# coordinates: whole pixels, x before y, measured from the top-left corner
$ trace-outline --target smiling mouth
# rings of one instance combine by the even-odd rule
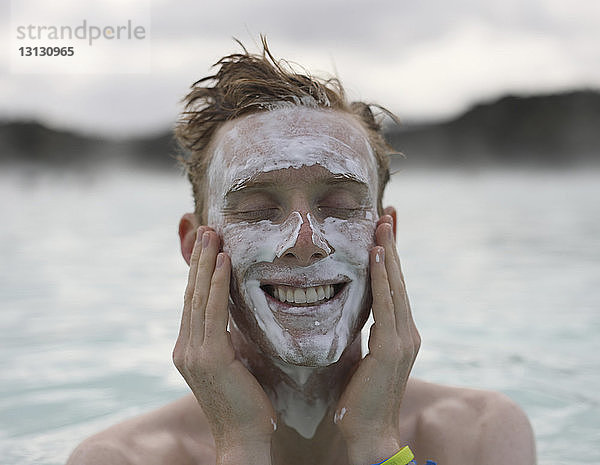
[[[319,305],[336,297],[343,289],[347,283],[342,282],[335,284],[326,284],[310,287],[294,287],[282,285],[262,285],[261,289],[267,294],[280,302],[295,306],[308,306]]]

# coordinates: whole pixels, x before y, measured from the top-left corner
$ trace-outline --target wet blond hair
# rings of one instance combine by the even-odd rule
[[[205,222],[204,202],[206,194],[208,168],[211,158],[210,144],[217,130],[226,122],[249,114],[261,112],[287,105],[305,106],[311,108],[337,110],[353,115],[365,130],[376,159],[379,182],[378,197],[378,210],[382,213],[382,195],[389,178],[389,154],[394,151],[383,138],[381,122],[376,120],[371,108],[375,107],[394,118],[391,113],[379,105],[360,102],[348,102],[343,86],[337,78],[324,79],[312,76],[304,70],[298,73],[288,61],[275,59],[270,51],[265,37],[261,37],[262,54],[250,54],[240,41],[243,52],[229,55],[220,59],[214,66],[219,68],[216,74],[205,77],[193,83],[190,91],[183,99],[185,106],[175,127],[175,138],[185,153],[177,158],[183,166],[192,185],[196,216],[201,222]]]

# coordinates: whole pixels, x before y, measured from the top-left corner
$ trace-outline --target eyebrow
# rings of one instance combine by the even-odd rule
[[[225,194],[225,197],[243,190],[254,189],[265,189],[275,187],[281,184],[270,180],[261,180],[260,177],[265,173],[260,173],[241,179],[235,182],[228,190]],[[335,174],[325,179],[325,184],[329,185],[348,184],[353,184],[362,189],[368,189],[369,186],[361,179],[350,173],[344,173],[340,174]]]
[[[359,185],[362,187],[368,188],[369,186],[361,179],[349,173],[344,173],[342,174],[337,174],[327,179],[326,184],[332,185],[346,183],[351,183]]]

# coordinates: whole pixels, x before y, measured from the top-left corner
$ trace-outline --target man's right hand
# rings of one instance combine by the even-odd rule
[[[227,328],[229,292],[231,265],[228,255],[220,251],[220,241],[216,233],[208,227],[199,227],[191,259],[187,288],[185,292],[183,313],[179,334],[173,353],[173,362],[190,387],[207,418],[216,444],[217,464],[244,463],[270,464],[270,441],[275,428],[276,414],[268,397],[256,379],[236,357]]]

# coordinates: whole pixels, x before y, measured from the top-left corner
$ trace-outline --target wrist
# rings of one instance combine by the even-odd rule
[[[348,455],[351,465],[368,465],[380,463],[388,459],[398,452],[402,447],[399,442],[394,436],[387,438],[365,438],[365,440],[348,443]]]

